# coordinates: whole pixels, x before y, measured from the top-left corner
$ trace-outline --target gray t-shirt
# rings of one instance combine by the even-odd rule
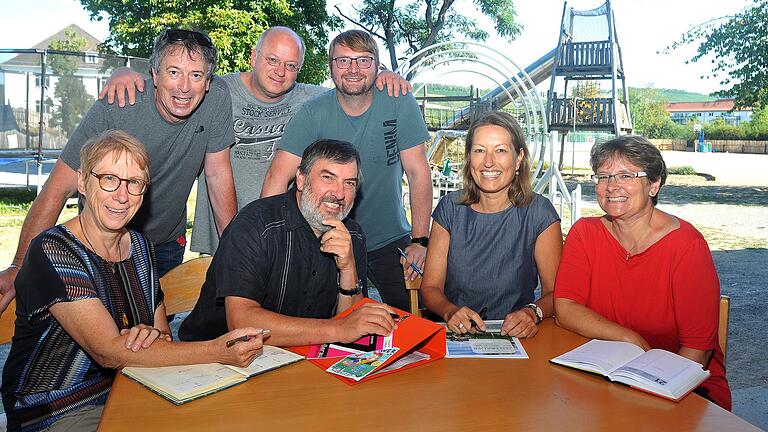
[[[230,155],[239,210],[249,203],[259,198],[264,178],[273,158],[276,147],[288,122],[298,111],[306,101],[330,89],[320,86],[297,83],[280,101],[273,103],[264,103],[253,96],[242,81],[240,73],[232,73],[222,77],[229,88],[231,96],[235,138],[235,145],[232,149]],[[191,244],[191,251],[213,254],[218,247],[219,237],[207,191],[204,172],[198,179],[197,198]]]
[[[406,219],[402,199],[402,187],[403,169],[400,159],[400,152],[421,144],[430,138],[414,96],[410,94],[396,98],[374,88],[374,99],[370,108],[360,116],[350,116],[345,113],[338,102],[335,91],[323,94],[308,102],[290,122],[280,143],[279,148],[301,157],[305,148],[318,139],[336,139],[351,142],[360,154],[363,180],[350,216],[360,224],[366,236],[368,251],[376,250],[410,233],[410,227]]]
[[[80,165],[80,150],[88,140],[109,129],[123,130],[137,138],[145,146],[150,158],[150,173],[151,185],[145,195],[143,204],[128,226],[142,232],[154,244],[163,243],[177,238],[186,231],[186,202],[195,179],[203,167],[205,154],[227,149],[234,142],[229,91],[221,79],[214,78],[201,104],[185,122],[176,124],[169,123],[160,116],[155,104],[155,89],[151,79],[145,80],[145,93],[137,93],[135,105],[128,105],[123,108],[99,100],[93,105],[70,138],[59,158],[76,171]]]
[[[448,194],[441,199],[433,213],[433,219],[450,233],[446,278],[444,291],[447,298],[458,306],[466,306],[478,312],[486,306],[488,319],[504,319],[505,315],[534,301],[534,291],[538,284],[538,273],[534,256],[534,248],[538,236],[553,223],[559,220],[559,216],[550,201],[536,193],[532,202],[524,207],[514,207],[492,214],[478,213],[468,206],[457,203],[461,191],[455,191]]]

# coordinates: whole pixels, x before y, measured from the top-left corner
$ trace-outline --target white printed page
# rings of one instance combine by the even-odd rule
[[[240,368],[232,366],[228,367],[249,377],[255,375],[298,361],[305,358],[297,354],[277,347],[268,345],[264,345],[262,354],[254,359],[248,367],[244,368]]]
[[[684,357],[664,350],[654,349],[647,352],[614,371],[613,376],[619,381],[624,381],[619,378],[626,377],[647,383],[651,387],[657,389],[665,389],[664,393],[668,396],[675,398],[681,396],[696,385],[704,380],[709,374],[700,364]]]
[[[212,390],[244,379],[241,374],[221,364],[220,363],[180,366],[146,368],[132,367],[124,368],[124,373],[137,379],[149,387],[181,399],[200,393],[204,393]]]
[[[592,340],[552,360],[552,362],[570,366],[576,368],[606,375],[628,362],[644,353],[643,349],[633,344],[627,342],[596,340]]]

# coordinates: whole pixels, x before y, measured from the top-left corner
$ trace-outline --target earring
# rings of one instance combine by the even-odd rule
[[[515,176],[518,176],[519,174],[519,170],[516,170],[515,172]]]

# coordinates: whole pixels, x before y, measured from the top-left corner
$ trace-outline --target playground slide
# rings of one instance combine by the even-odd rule
[[[551,77],[552,70],[554,63],[556,48],[547,53],[524,69],[525,73],[529,75],[535,86]],[[504,89],[509,90],[514,97],[515,93],[510,89],[514,81],[508,80],[500,87],[493,90],[481,98],[479,102],[494,102],[497,106],[502,107],[510,102],[509,97]],[[443,125],[443,129],[450,129],[455,122],[467,115],[470,107],[466,107],[452,119],[447,122]],[[517,77],[520,81],[525,82],[522,71]]]

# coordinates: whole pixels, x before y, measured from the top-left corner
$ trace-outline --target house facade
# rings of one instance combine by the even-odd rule
[[[722,118],[726,124],[735,125],[750,121],[752,113],[751,108],[734,109],[735,107],[734,99],[721,99],[716,101],[696,102],[682,102],[668,103],[665,108],[673,121],[680,124],[686,124],[690,121],[694,120],[699,123],[706,124],[713,122],[716,118]]]

